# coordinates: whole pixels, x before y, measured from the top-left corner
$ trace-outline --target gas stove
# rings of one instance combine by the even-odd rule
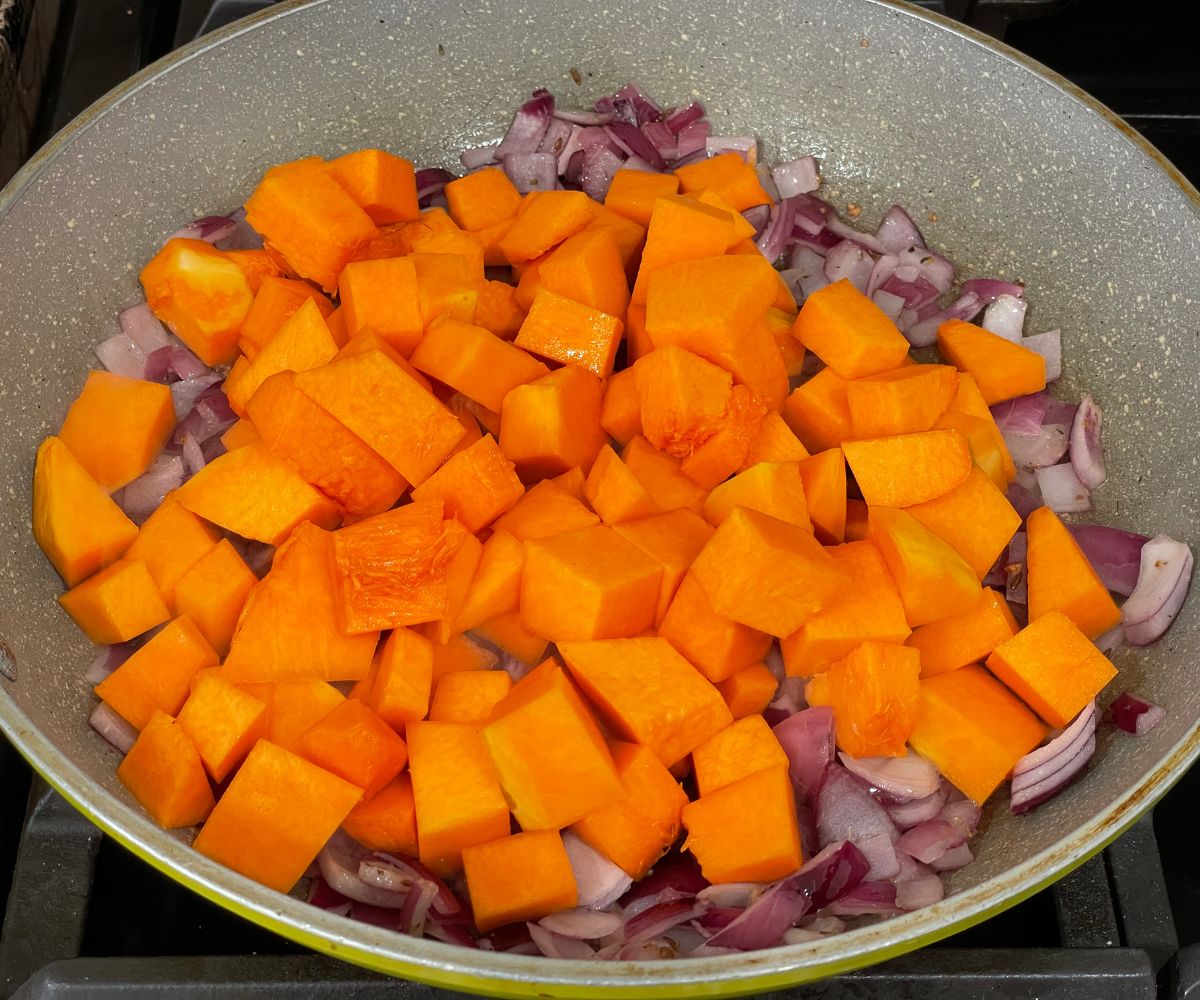
[[[57,797],[0,740],[0,903],[6,904],[0,932],[0,1000],[128,1000],[190,998],[218,1000],[433,1000],[457,995],[385,978],[306,951],[207,902],[125,852]],[[944,942],[870,969],[772,995],[780,1000],[969,1000],[1048,997],[1058,1000],[1200,1000],[1200,855],[1191,828],[1200,770],[1186,776],[1152,814],[1055,886]],[[261,0],[0,0],[0,184],[41,144],[101,94],[176,46],[268,4]],[[1200,75],[1188,72],[1190,42],[1170,10],[1135,9],[1124,0],[927,0],[920,5],[956,17],[1000,38],[1054,68],[1111,106],[1200,184]]]

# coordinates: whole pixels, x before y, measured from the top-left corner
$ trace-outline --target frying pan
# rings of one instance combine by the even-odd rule
[[[1022,279],[1030,288],[1029,328],[1064,330],[1067,395],[1088,386],[1106,408],[1110,479],[1097,495],[1097,520],[1152,534],[1193,537],[1200,475],[1191,438],[1200,422],[1195,384],[1200,354],[1200,197],[1162,157],[1096,102],[1010,49],[943,19],[885,0],[614,0],[608,2],[456,0],[317,0],[285,4],[198,42],[145,70],[78,118],[24,168],[0,197],[0,399],[4,414],[0,501],[0,728],[48,781],[103,829],[144,859],[212,900],[310,947],[386,972],[457,989],[517,997],[728,995],[768,990],[866,965],[936,940],[1011,905],[1064,874],[1132,824],[1179,777],[1200,751],[1200,686],[1192,678],[1200,652],[1200,624],[1190,601],[1164,640],[1145,651],[1120,653],[1118,683],[1167,707],[1167,720],[1140,740],[1102,728],[1099,751],[1088,776],[1031,815],[1013,819],[1000,803],[987,814],[974,863],[951,877],[948,898],[934,906],[816,942],[742,955],[657,963],[598,964],[490,954],[402,936],[332,915],[251,882],[193,852],[185,837],[159,831],[114,780],[115,755],[85,725],[92,700],[83,676],[90,648],[54,601],[62,584],[30,537],[30,477],[36,443],[56,428],[119,308],[139,298],[136,273],[166,234],[191,217],[237,206],[267,165],[303,155],[381,144],[428,165],[456,166],[456,150],[500,135],[515,105],[538,85],[582,104],[632,78],[668,104],[702,98],[718,131],[759,134],[769,158],[817,153],[831,201],[862,205],[869,224],[894,200],[904,203],[964,274]]]

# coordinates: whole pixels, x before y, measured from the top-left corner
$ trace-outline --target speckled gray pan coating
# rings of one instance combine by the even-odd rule
[[[502,993],[581,993],[744,992],[862,964],[928,940],[1012,901],[1076,863],[1133,820],[1195,757],[1200,688],[1195,679],[1200,633],[1192,601],[1162,644],[1144,652],[1121,651],[1119,683],[1167,706],[1167,721],[1140,741],[1102,728],[1100,752],[1088,778],[1030,817],[1013,819],[997,806],[977,842],[978,861],[953,879],[953,894],[938,906],[821,942],[738,957],[643,965],[562,963],[460,950],[353,924],[263,889],[194,854],[184,841],[158,831],[122,791],[113,775],[116,758],[86,727],[88,646],[54,602],[61,584],[29,536],[30,476],[37,441],[55,429],[93,359],[89,348],[115,330],[114,313],[138,296],[137,271],[166,233],[191,217],[237,206],[266,165],[309,153],[332,155],[368,144],[400,151],[421,163],[455,166],[459,147],[498,136],[512,109],[535,86],[551,87],[565,104],[584,103],[632,77],[668,104],[703,98],[717,132],[757,133],[769,158],[814,152],[822,161],[826,195],[840,206],[857,202],[869,224],[893,201],[902,201],[964,273],[1024,280],[1030,288],[1029,331],[1063,328],[1069,395],[1087,386],[1106,408],[1110,479],[1098,495],[1097,519],[1131,529],[1195,539],[1200,226],[1194,192],[1081,96],[1001,47],[909,9],[870,0],[662,0],[654,2],[347,0],[283,7],[187,50],[99,104],[23,171],[0,201],[0,397],[4,418],[0,503],[0,630],[19,679],[0,682],[0,725],[41,770],[104,827],[205,893],[315,946],[394,972]]]

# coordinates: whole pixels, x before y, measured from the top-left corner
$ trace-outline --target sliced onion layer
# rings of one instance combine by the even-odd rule
[[[833,712],[827,705],[800,710],[772,728],[789,759],[789,771],[800,802],[814,802],[835,756]]]
[[[589,846],[573,832],[568,831],[563,834],[563,841],[576,881],[578,904],[582,908],[604,909],[619,899],[631,887],[632,881],[624,871]]]
[[[1122,692],[1109,707],[1107,715],[1118,728],[1133,735],[1144,735],[1149,732],[1165,718],[1167,712],[1161,707],[1127,692]]]
[[[854,758],[842,752],[838,757],[846,768],[870,787],[884,793],[896,802],[907,802],[932,796],[940,789],[941,781],[939,773],[927,760],[912,751],[901,757]]]
[[[1139,572],[1136,586],[1122,609],[1126,641],[1135,646],[1149,645],[1164,633],[1178,614],[1189,590],[1194,562],[1192,552],[1188,546],[1165,535],[1158,535],[1148,541],[1141,550]]]
[[[1067,527],[1073,538],[1080,547],[1108,590],[1127,596],[1131,595],[1136,586],[1140,570],[1142,549],[1149,540],[1146,536],[1103,525],[1089,524],[1072,524]]]
[[[1037,482],[1046,506],[1057,513],[1082,513],[1092,509],[1090,489],[1077,477],[1074,464],[1069,462],[1035,469]]]
[[[1085,395],[1078,406],[1070,432],[1070,463],[1078,480],[1090,491],[1097,488],[1107,479],[1102,438],[1103,417],[1100,408],[1090,396]]]
[[[1094,700],[1053,740],[1022,758],[1014,768],[1011,789],[1010,809],[1015,815],[1027,812],[1056,795],[1081,773],[1094,753],[1097,714]]]

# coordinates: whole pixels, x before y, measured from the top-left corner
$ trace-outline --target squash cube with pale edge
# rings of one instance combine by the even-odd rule
[[[614,742],[610,748],[623,791],[616,801],[587,815],[572,826],[572,831],[589,846],[607,858],[636,880],[642,878],[653,864],[668,851],[678,837],[681,825],[681,811],[689,799],[679,784],[650,748],[626,742]]]
[[[249,594],[258,583],[257,578],[227,539],[222,539],[186,571],[175,586],[174,600],[178,613],[190,617],[215,651],[223,658],[227,653],[238,620]]]
[[[520,611],[526,627],[552,641],[579,639],[602,639],[633,636],[653,626],[663,568],[656,561],[608,527],[603,525],[527,542]]]
[[[970,323],[959,320],[949,320],[939,325],[937,337],[938,349],[941,355],[961,371],[973,376],[984,399],[989,406],[1017,397],[1042,391],[1046,385],[1046,364],[1044,358],[1031,349]]]
[[[761,715],[753,715],[734,722],[705,741],[692,752],[693,767],[699,795],[703,796],[765,768],[777,766],[788,767],[788,758],[779,741]]]
[[[440,500],[445,504],[446,516],[455,518],[470,532],[480,531],[518,502],[525,492],[512,463],[503,453],[491,435],[485,435],[465,449],[453,455],[434,473],[412,492],[413,501]]]
[[[59,596],[59,603],[93,643],[103,645],[127,641],[167,620],[170,615],[144,563],[124,557]]]
[[[559,643],[559,650],[577,684],[618,736],[648,746],[669,768],[733,720],[721,694],[665,640],[654,636],[594,641]]]
[[[483,932],[517,921],[535,920],[557,911],[574,907],[578,899],[575,877],[560,834],[556,831],[534,831],[515,834],[462,850],[468,892],[477,928]]]
[[[406,724],[424,719],[429,708],[434,666],[434,645],[431,640],[407,628],[395,628],[389,635],[377,657],[372,673],[367,681],[366,702],[389,725],[399,731]]]
[[[125,553],[127,557],[143,561],[169,608],[174,608],[174,595],[178,582],[192,566],[214,549],[220,536],[216,528],[199,518],[176,501],[173,493],[168,493],[162,502],[142,524],[133,542]]]
[[[1021,701],[979,665],[970,665],[921,680],[916,725],[909,737],[910,747],[932,762],[943,776],[977,804],[982,804],[1011,772],[1021,758],[1042,742],[1047,730]]]
[[[353,808],[341,826],[344,831],[368,850],[417,857],[418,851],[415,810],[411,778],[407,773],[401,773],[397,778],[369,800],[361,802]]]
[[[510,808],[523,830],[557,830],[614,801],[622,790],[605,737],[572,683],[554,660],[548,660],[524,678],[494,709],[482,732]]]
[[[683,807],[682,822],[688,834],[683,849],[691,851],[699,863],[705,878],[714,884],[734,882],[770,882],[797,871],[803,861],[793,790],[787,767],[782,765],[766,768],[707,794]]]
[[[515,346],[480,326],[462,322],[443,316],[436,320],[412,353],[411,359],[414,367],[493,411],[499,411],[508,392],[516,387],[549,375],[548,367],[521,349],[524,345]]]
[[[584,494],[588,502],[605,523],[612,525],[658,513],[659,509],[645,488],[607,443],[599,452],[585,483]]]
[[[402,738],[359,698],[347,698],[301,736],[297,752],[311,762],[362,789],[365,800],[373,797],[397,776],[407,761],[407,748]]]
[[[716,613],[780,638],[790,635],[837,596],[849,581],[809,531],[756,511],[734,507],[695,560],[691,570]]]
[[[774,698],[779,683],[774,674],[761,662],[737,671],[716,685],[724,698],[735,720],[758,714],[764,711]]]
[[[523,478],[540,478],[557,475],[577,466],[587,470],[608,438],[600,424],[604,384],[592,373],[574,365],[568,365],[541,378],[510,390],[504,398],[499,441],[502,450],[512,460]]]
[[[350,783],[265,740],[260,740],[240,767],[197,836],[193,845],[198,852],[280,892],[289,892],[361,797],[361,790]]]
[[[998,644],[987,658],[988,669],[1018,695],[1050,725],[1060,727],[1068,725],[1117,673],[1115,666],[1066,615],[1059,611],[1050,611],[1033,621],[1014,636]]]
[[[417,273],[412,260],[396,257],[352,262],[343,269],[339,277],[339,296],[347,333],[350,338],[368,330],[372,331],[405,357],[409,356],[422,338],[424,326],[418,303]]]
[[[972,568],[979,579],[983,579],[1000,556],[1021,524],[1021,518],[1005,495],[978,465],[972,467],[966,479],[956,487],[941,496],[908,508],[909,513],[958,552]]]
[[[430,705],[428,716],[430,721],[481,724],[486,723],[495,708],[511,692],[513,685],[511,679],[504,670],[491,669],[453,671],[439,678]]]
[[[717,527],[735,507],[740,506],[760,512],[811,531],[813,527],[809,514],[804,485],[798,462],[778,463],[762,462],[718,485],[711,491],[703,509],[705,520]]]
[[[466,848],[507,836],[510,830],[509,811],[479,726],[425,721],[410,723],[406,729],[421,861],[444,878],[462,868],[462,852]]]
[[[940,497],[959,486],[968,476],[974,463],[965,438],[956,430],[946,429],[843,442],[842,449],[864,499],[869,505],[904,508]]]
[[[215,805],[209,781],[196,748],[181,727],[165,713],[155,712],[117,768],[117,777],[160,826],[167,830],[202,823]]]

